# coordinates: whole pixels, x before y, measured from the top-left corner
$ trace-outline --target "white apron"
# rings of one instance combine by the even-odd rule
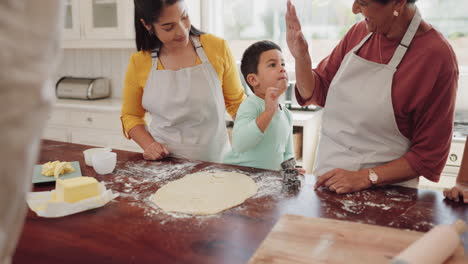
[[[389,64],[380,64],[366,60],[358,56],[357,52],[373,33],[367,36],[345,56],[337,73],[330,85],[324,110],[319,144],[314,173],[319,176],[333,169],[338,168],[355,171],[365,168],[369,168],[384,164],[400,158],[409,150],[410,142],[399,130],[395,118],[392,102],[392,80],[398,66],[405,54],[421,22],[420,12],[417,10],[400,44],[396,50]],[[400,185],[417,188],[418,178],[400,184]]]
[[[167,147],[171,155],[191,159],[215,162],[221,162],[225,153],[231,150],[227,132],[225,118],[225,104],[220,81],[213,67],[210,63],[197,37],[190,38],[202,63],[198,65],[178,70],[157,70],[159,48],[152,53],[153,65],[145,87],[142,102],[144,108],[151,114],[152,118],[149,131],[153,138]]]

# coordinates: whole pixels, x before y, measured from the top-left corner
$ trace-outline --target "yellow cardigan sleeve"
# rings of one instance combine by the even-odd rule
[[[147,125],[144,118],[146,112],[142,105],[143,88],[144,86],[141,81],[139,77],[143,72],[137,72],[143,70],[140,64],[135,61],[143,54],[139,53],[134,53],[130,58],[127,70],[124,84],[123,97],[123,102],[121,112],[121,121],[124,134],[126,138],[130,139],[128,132],[134,127],[141,124]],[[144,73],[148,74],[149,69],[144,69]],[[136,67],[140,65],[140,68]]]
[[[223,39],[224,49],[224,72],[222,80],[221,79],[222,84],[225,103],[226,109],[231,116],[235,116],[241,103],[246,98],[243,87],[241,83],[239,74],[237,68],[236,63],[233,57],[227,42]]]

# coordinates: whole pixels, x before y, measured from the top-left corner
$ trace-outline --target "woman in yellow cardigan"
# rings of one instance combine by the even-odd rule
[[[121,118],[125,136],[137,142],[144,150],[143,157],[148,160],[158,160],[170,155],[206,161],[220,162],[230,147],[225,124],[225,110],[234,118],[239,106],[245,97],[235,63],[226,41],[212,35],[203,33],[192,26],[183,0],[135,0],[135,19],[136,41],[138,51],[131,56],[126,75]],[[151,123],[147,126],[144,119],[146,111],[151,115]]]

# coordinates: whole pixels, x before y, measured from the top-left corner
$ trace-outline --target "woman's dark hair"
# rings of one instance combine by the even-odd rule
[[[382,4],[386,4],[394,0],[374,0],[372,1],[378,2]],[[418,0],[407,0],[407,3],[414,3]]]
[[[240,66],[242,74],[246,82],[254,93],[254,90],[247,80],[247,76],[252,73],[257,74],[258,70],[258,66],[260,59],[261,54],[264,52],[275,49],[281,52],[281,48],[275,43],[270,41],[264,40],[265,41],[260,41],[253,44],[246,49],[243,54],[241,62],[241,66]]]
[[[143,19],[147,25],[151,25],[156,22],[157,22],[159,18],[164,7],[171,5],[184,0],[134,0],[135,12],[134,19],[136,36],[135,37],[137,50],[151,51],[162,44],[156,35],[153,29],[151,34],[144,26],[140,20]],[[190,33],[188,34],[198,36],[205,33],[192,26],[191,24]]]

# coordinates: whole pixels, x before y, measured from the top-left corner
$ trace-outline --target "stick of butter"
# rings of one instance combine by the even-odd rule
[[[85,199],[99,195],[99,188],[98,181],[92,177],[84,176],[80,177],[62,180],[57,178],[56,185],[56,200],[70,203],[74,203],[79,201]]]

